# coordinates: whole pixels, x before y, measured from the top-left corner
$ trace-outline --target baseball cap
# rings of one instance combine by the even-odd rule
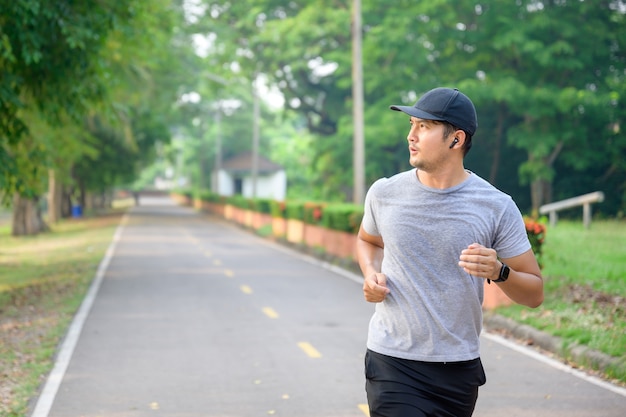
[[[414,106],[409,106],[391,105],[390,109],[403,112],[411,116],[426,120],[445,121],[460,129],[465,131],[473,136],[478,126],[476,111],[474,106],[471,100],[457,89],[440,87],[431,90],[426,93],[416,102]]]

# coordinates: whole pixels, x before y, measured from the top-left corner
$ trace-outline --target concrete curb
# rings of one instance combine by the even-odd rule
[[[612,369],[621,373],[626,373],[626,362],[622,360],[584,346],[578,345],[571,345],[567,346],[561,338],[554,336],[527,325],[519,323],[512,319],[490,312],[485,312],[483,322],[486,330],[495,332],[502,331],[517,339],[520,339],[528,343],[553,354],[567,362],[571,361],[576,364],[586,366],[592,369],[606,373],[607,370]]]

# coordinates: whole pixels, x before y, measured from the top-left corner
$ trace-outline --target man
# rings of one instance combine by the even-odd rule
[[[409,162],[415,168],[375,182],[367,193],[364,216],[357,240],[358,261],[364,276],[363,292],[366,300],[377,304],[369,326],[365,363],[366,387],[371,417],[472,416],[480,386],[486,381],[479,355],[479,336],[482,326],[482,305],[484,281],[497,285],[514,301],[530,307],[537,307],[543,302],[543,283],[540,270],[528,240],[520,211],[511,198],[465,168],[463,162],[477,127],[476,111],[470,99],[456,89],[436,88],[424,94],[414,106],[391,106],[392,110],[403,112],[409,116],[410,128],[408,135]]]

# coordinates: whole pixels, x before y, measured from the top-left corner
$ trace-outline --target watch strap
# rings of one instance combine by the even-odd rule
[[[504,282],[508,279],[510,271],[510,269],[505,263],[501,262],[502,266],[500,270],[498,278],[495,281],[494,279],[493,282]],[[493,281],[489,279],[487,279],[489,285]]]

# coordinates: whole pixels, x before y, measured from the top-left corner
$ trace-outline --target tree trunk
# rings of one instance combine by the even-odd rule
[[[536,179],[532,181],[530,188],[531,188],[532,217],[536,217],[538,214],[539,208],[542,203],[541,199],[542,193],[542,180]]]
[[[48,222],[55,223],[61,219],[62,215],[62,186],[57,179],[54,170],[50,169],[49,172],[48,199]]]
[[[71,216],[72,201],[71,200],[71,189],[67,186],[63,186],[62,191],[61,211],[61,215],[63,218],[67,218]]]
[[[84,210],[86,206],[86,190],[84,185],[82,181],[80,180],[79,179],[78,186],[79,193],[78,196],[78,205],[80,205],[83,209]]]
[[[43,221],[40,208],[38,203],[39,197],[29,198],[15,194],[13,201],[13,212],[12,235],[17,236],[34,235],[49,230],[48,225]]]
[[[541,179],[537,179],[532,182],[531,187],[532,217],[539,217],[539,209],[544,203],[551,202],[551,194],[552,184],[548,181]]]
[[[95,206],[94,203],[94,195],[91,191],[86,191],[85,194],[84,200],[85,202],[83,208],[83,212],[89,212],[93,210]]]

